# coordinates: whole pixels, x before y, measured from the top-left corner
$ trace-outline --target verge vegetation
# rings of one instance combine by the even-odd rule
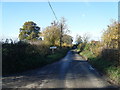
[[[4,75],[11,74],[24,71],[26,70],[33,69],[39,67],[41,67],[47,64],[49,64],[58,60],[59,60],[64,57],[69,49],[68,47],[64,47],[61,49],[60,50],[58,45],[58,47],[55,51],[54,55],[50,49],[49,50],[49,45],[47,45],[43,43],[42,43],[39,45],[31,44],[23,42],[18,42],[16,43],[3,43],[2,46],[2,74]]]
[[[108,26],[107,30],[104,31],[103,34],[101,41],[94,41],[94,40],[90,42],[84,43],[86,42],[79,43],[77,47],[77,50],[79,54],[85,57],[88,61],[89,62],[97,69],[107,76],[108,78],[109,76],[109,80],[113,80],[111,81],[115,83],[115,84],[120,85],[120,46],[119,48],[120,40],[120,36],[119,29],[120,25],[119,23],[115,21],[116,22],[114,22],[110,25]]]

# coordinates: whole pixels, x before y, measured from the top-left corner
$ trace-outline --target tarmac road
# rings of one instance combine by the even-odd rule
[[[2,87],[5,88],[115,88],[114,85],[109,84],[92,66],[89,63],[76,53],[72,51],[69,51],[65,57],[59,61],[52,64],[46,66],[42,68],[40,68],[33,70],[25,72],[20,74],[8,76],[6,77],[2,77]]]

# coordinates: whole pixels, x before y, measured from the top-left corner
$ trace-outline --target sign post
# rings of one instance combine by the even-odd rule
[[[53,46],[49,48],[52,49],[52,53],[54,53],[54,51],[57,47],[56,46]]]

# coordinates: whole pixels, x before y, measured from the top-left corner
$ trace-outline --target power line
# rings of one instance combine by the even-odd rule
[[[49,0],[48,1],[48,3],[56,19],[58,21],[57,17],[49,1]]]
[[[60,48],[62,48],[62,37],[63,27],[61,22],[60,28],[61,28],[60,41]],[[49,1],[49,0],[48,1],[48,3],[55,17],[58,22],[59,22],[55,13]]]

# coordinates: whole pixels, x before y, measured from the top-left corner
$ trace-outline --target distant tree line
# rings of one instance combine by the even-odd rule
[[[61,42],[64,46],[65,45],[69,45],[68,46],[72,45],[73,39],[71,38],[73,37],[67,34],[68,32],[68,31],[65,18],[62,18],[60,21],[60,22],[53,21],[50,26],[47,26],[46,29],[45,27],[43,31],[40,31],[40,27],[38,26],[37,25],[37,24],[32,21],[25,22],[21,29],[20,30],[19,38],[21,41],[32,42],[36,42],[38,40],[44,41],[46,43],[52,46],[56,46],[55,45],[59,46]],[[61,23],[62,25],[62,31],[61,28]],[[42,38],[43,36],[43,40]],[[61,41],[60,40],[61,38]]]

